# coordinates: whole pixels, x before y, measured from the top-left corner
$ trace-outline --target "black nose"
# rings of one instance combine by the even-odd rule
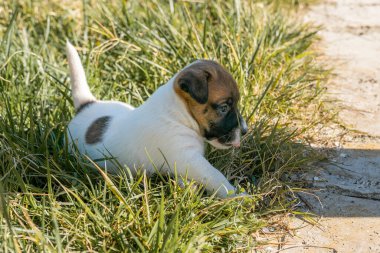
[[[239,116],[239,122],[241,133],[241,135],[245,135],[247,133],[248,129],[247,124],[240,113],[238,114]]]
[[[244,135],[247,133],[247,128],[245,127],[241,127],[241,134]]]

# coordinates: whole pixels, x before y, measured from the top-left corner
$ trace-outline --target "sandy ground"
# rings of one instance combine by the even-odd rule
[[[351,134],[346,135],[343,139],[336,136],[324,136],[334,139],[335,146],[330,148],[332,155],[330,161],[319,165],[320,169],[308,175],[303,175],[317,191],[314,197],[310,194],[301,194],[300,198],[304,201],[306,207],[321,216],[318,226],[312,226],[297,219],[293,219],[291,227],[305,226],[286,239],[287,243],[281,248],[277,248],[275,252],[352,252],[357,253],[380,252],[380,73],[380,0],[324,0],[319,5],[312,7],[306,16],[307,20],[322,25],[320,49],[324,56],[323,62],[328,62],[335,70],[335,76],[328,85],[328,98],[335,100],[334,107],[339,109],[339,118],[344,125],[351,130]]]

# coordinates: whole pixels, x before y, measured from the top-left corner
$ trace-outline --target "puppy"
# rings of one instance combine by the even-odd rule
[[[88,156],[108,171],[116,173],[119,164],[126,166],[134,173],[140,169],[146,170],[148,174],[154,173],[158,168],[162,172],[168,172],[173,175],[175,170],[179,175],[203,184],[209,193],[216,192],[218,196],[222,198],[235,195],[235,189],[221,172],[212,166],[204,157],[204,140],[220,150],[240,146],[240,135],[247,133],[247,126],[237,108],[239,93],[236,82],[230,74],[216,62],[208,60],[198,60],[187,66],[175,75],[164,85],[159,88],[144,104],[137,108],[124,103],[112,101],[99,101],[91,93],[87,83],[84,70],[77,52],[71,44],[67,42],[67,52],[74,104],[77,114],[68,125],[69,146],[72,150],[75,145],[79,152]]]

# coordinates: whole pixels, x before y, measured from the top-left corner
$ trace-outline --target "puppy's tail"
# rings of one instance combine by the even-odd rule
[[[66,50],[68,59],[70,75],[71,82],[72,94],[74,102],[75,109],[78,111],[80,108],[86,104],[96,101],[96,98],[92,94],[87,83],[86,76],[77,51],[71,43],[68,40],[66,43]]]

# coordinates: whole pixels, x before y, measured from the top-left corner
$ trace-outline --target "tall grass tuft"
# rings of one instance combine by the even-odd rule
[[[293,18],[298,1],[189,1],[160,0],[144,1],[57,1],[7,0],[0,3],[0,246],[1,252],[67,252],[74,251],[105,252],[224,252],[247,251],[260,245],[253,235],[268,223],[268,219],[276,214],[289,212],[294,203],[289,199],[294,185],[287,176],[298,170],[307,168],[315,157],[309,152],[302,136],[319,119],[321,84],[327,73],[314,63],[315,53],[309,48],[316,39],[316,28]],[[229,70],[237,81],[242,95],[240,105],[250,125],[250,131],[244,139],[242,148],[225,151],[207,150],[208,159],[234,183],[249,193],[253,197],[222,200],[204,194],[202,187],[194,187],[193,181],[180,188],[175,180],[164,175],[149,178],[143,173],[133,178],[128,171],[116,176],[91,167],[91,162],[67,151],[65,144],[65,127],[74,114],[70,94],[64,45],[67,38],[72,41],[80,52],[92,91],[98,98],[118,100],[139,106],[161,85],[180,69],[195,59],[204,58],[217,60]]]

